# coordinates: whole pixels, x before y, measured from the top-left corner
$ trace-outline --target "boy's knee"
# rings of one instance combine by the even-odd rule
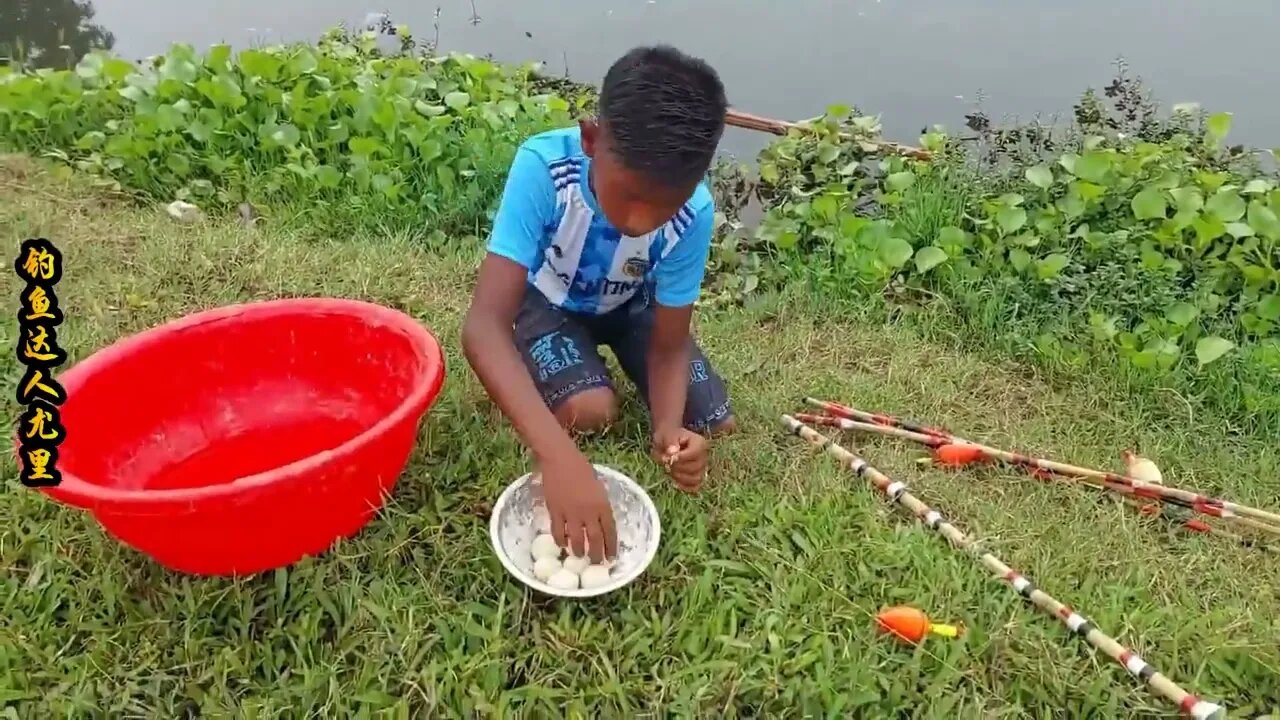
[[[600,431],[614,424],[618,415],[617,401],[612,389],[605,387],[598,387],[576,393],[563,401],[556,409],[554,414],[563,427],[572,431],[585,433]]]

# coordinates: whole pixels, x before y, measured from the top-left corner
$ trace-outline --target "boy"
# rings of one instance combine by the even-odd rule
[[[645,399],[652,418],[652,451],[682,490],[697,491],[707,468],[707,435],[729,432],[734,423],[725,387],[689,335],[693,305],[700,292],[713,229],[713,198],[703,182],[723,130],[727,103],[719,75],[704,62],[665,46],[633,49],[609,68],[599,97],[599,116],[574,128],[547,132],[526,140],[514,158],[463,330],[464,351],[475,373],[537,459],[556,542],[595,561],[616,555],[616,535],[611,507],[591,465],[569,434],[600,430],[614,421],[618,403],[598,345],[608,345]]]

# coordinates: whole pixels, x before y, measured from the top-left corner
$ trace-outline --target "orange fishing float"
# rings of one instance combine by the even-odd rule
[[[919,643],[929,634],[954,638],[960,634],[960,628],[956,626],[932,623],[923,611],[907,606],[898,606],[882,610],[875,618],[880,630],[891,634],[904,641],[911,643]]]
[[[969,444],[950,443],[937,446],[934,450],[933,462],[942,466],[962,466],[991,460],[990,456],[977,446]]]

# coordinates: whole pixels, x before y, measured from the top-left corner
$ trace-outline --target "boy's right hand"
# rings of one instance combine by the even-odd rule
[[[551,520],[552,534],[559,545],[578,557],[589,555],[593,564],[615,558],[617,551],[616,529],[613,514],[604,485],[597,477],[594,468],[582,453],[575,450],[545,462],[541,470],[546,503]]]

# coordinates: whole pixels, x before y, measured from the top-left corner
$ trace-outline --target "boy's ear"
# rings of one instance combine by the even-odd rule
[[[581,119],[579,122],[581,137],[581,141],[584,153],[589,157],[594,157],[599,133],[599,123],[594,119]]]

